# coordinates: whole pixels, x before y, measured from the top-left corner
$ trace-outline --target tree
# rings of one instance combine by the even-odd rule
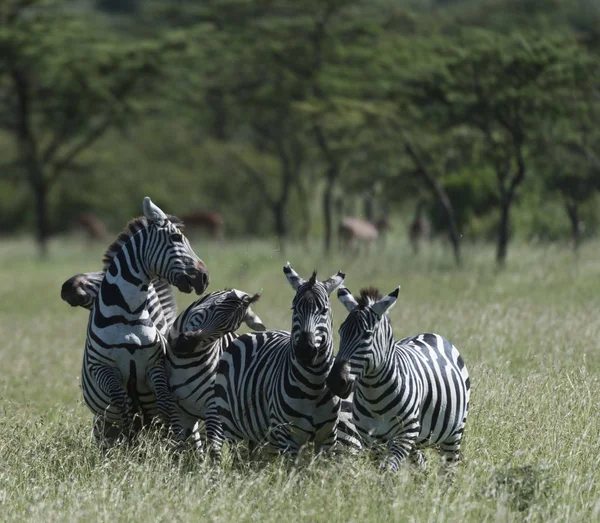
[[[510,213],[517,194],[527,175],[527,151],[534,141],[536,131],[545,119],[558,115],[562,109],[559,97],[560,91],[572,85],[572,76],[566,69],[577,49],[572,41],[564,38],[550,39],[539,33],[506,37],[480,30],[462,32],[456,40],[437,44],[434,51],[443,58],[433,64],[429,71],[418,71],[409,83],[413,102],[426,110],[425,114],[439,123],[440,130],[465,127],[476,130],[484,147],[484,156],[493,167],[496,178],[497,199],[500,215],[497,233],[496,261],[501,265],[505,263],[510,231]]]
[[[47,255],[47,241],[52,231],[48,209],[48,195],[60,181],[63,173],[77,168],[77,159],[112,127],[123,126],[135,115],[136,103],[134,99],[141,86],[147,94],[150,81],[159,77],[161,54],[174,43],[110,43],[98,40],[90,26],[64,9],[61,2],[50,0],[8,0],[0,6],[0,86],[4,109],[0,116],[0,125],[15,137],[18,158],[14,166],[23,172],[34,196],[37,238],[42,256]]]

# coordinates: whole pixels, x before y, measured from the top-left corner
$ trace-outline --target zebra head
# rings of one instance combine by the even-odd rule
[[[397,299],[400,287],[396,288],[393,292],[383,298],[375,288],[362,289],[357,301],[346,287],[341,287],[338,291],[338,298],[350,313],[339,328],[340,340],[340,347],[332,369],[327,379],[327,383],[332,392],[342,398],[347,398],[352,391],[354,380],[363,378],[377,373],[383,362],[385,362],[394,343],[393,334],[387,311],[393,306]]]
[[[242,322],[255,331],[264,331],[266,328],[250,306],[259,300],[260,294],[251,295],[236,289],[218,291],[208,294],[190,306],[181,316],[187,315],[182,326],[176,322],[171,329],[169,337],[176,340],[170,345],[174,353],[190,353],[201,344],[205,345],[213,342],[227,334],[234,332],[241,326]]]
[[[169,217],[157,206],[153,203],[149,197],[145,197],[143,203],[144,215],[148,222],[146,237],[141,241],[143,264],[151,277],[164,279],[184,293],[189,293],[194,289],[198,295],[205,291],[209,283],[209,275],[205,264],[195,253],[183,233],[183,224],[173,217]]]
[[[332,318],[329,295],[344,281],[345,274],[339,272],[323,282],[318,282],[315,271],[307,282],[296,273],[288,262],[283,270],[291,286],[297,292],[292,304],[292,319],[291,342],[294,355],[301,365],[315,365],[333,355],[332,326]]]

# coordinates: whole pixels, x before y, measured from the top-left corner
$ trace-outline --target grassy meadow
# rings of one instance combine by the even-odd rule
[[[495,269],[492,247],[466,247],[464,268],[454,269],[450,255],[436,244],[415,257],[403,242],[360,255],[323,257],[320,250],[292,244],[283,254],[269,242],[212,243],[199,239],[192,244],[211,272],[211,291],[228,286],[263,294],[255,309],[268,328],[289,329],[292,292],[281,270],[287,259],[306,278],[315,267],[322,279],[341,269],[347,273],[346,284],[353,292],[370,283],[388,293],[401,284],[400,300],[390,314],[397,338],[430,330],[449,338],[461,351],[471,376],[472,392],[462,463],[451,485],[439,471],[437,454],[428,451],[429,467],[426,474],[406,465],[398,475],[381,475],[369,457],[308,460],[292,472],[283,459],[251,464],[226,458],[219,483],[211,482],[209,465],[190,455],[176,462],[161,443],[149,437],[137,449],[120,449],[101,457],[90,436],[92,415],[82,403],[79,378],[87,316],[83,309],[73,309],[60,300],[60,284],[74,273],[100,269],[103,247],[65,238],[52,244],[50,261],[39,263],[33,243],[17,239],[0,242],[0,327],[2,366],[0,377],[0,521],[354,521],[447,522],[520,521],[567,522],[600,520],[600,320],[600,242],[585,244],[577,258],[566,247],[513,245],[506,270]],[[346,313],[333,296],[334,322],[336,330]],[[192,301],[191,295],[177,294],[180,307]]]

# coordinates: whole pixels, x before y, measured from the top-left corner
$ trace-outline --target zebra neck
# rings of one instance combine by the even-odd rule
[[[406,374],[405,369],[406,363],[400,358],[398,358],[394,347],[392,346],[381,351],[387,356],[382,361],[380,365],[367,375],[362,376],[359,383],[365,389],[376,391],[381,388],[389,389],[394,386],[401,387],[402,376]],[[375,392],[376,396],[380,392]]]
[[[176,354],[171,350],[170,346],[166,347],[172,360],[186,361],[186,363],[199,362],[208,358],[215,357],[220,357],[224,350],[233,339],[238,336],[234,333],[227,333],[216,340],[199,346],[192,352],[188,354]]]
[[[147,313],[148,286],[151,278],[144,270],[141,264],[132,257],[125,256],[123,250],[115,256],[106,272],[106,274],[99,291],[100,300],[103,305],[121,309],[131,316],[141,316]]]
[[[303,365],[296,359],[290,344],[289,359],[289,364],[292,371],[292,376],[295,377],[295,381],[303,382],[307,382],[311,384],[311,388],[316,389],[320,388],[323,389],[327,388],[326,383],[326,379],[334,363],[333,348],[333,343],[329,337],[326,350],[323,351],[323,355],[320,355],[315,364],[309,366]]]

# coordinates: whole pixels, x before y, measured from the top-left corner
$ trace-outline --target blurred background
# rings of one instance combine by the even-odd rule
[[[458,264],[465,245],[487,243],[491,262],[504,263],[512,241],[567,244],[574,249],[599,232],[600,130],[597,125],[600,103],[600,3],[596,0],[141,0],[1,0],[0,11],[0,237],[26,236],[36,240],[41,257],[53,254],[48,240],[69,236],[106,245],[131,217],[140,215],[142,196],[149,195],[166,211],[185,219],[189,229],[218,240],[268,238],[278,250],[293,242],[326,253],[396,238],[407,239],[416,252],[425,242],[437,241]]]

